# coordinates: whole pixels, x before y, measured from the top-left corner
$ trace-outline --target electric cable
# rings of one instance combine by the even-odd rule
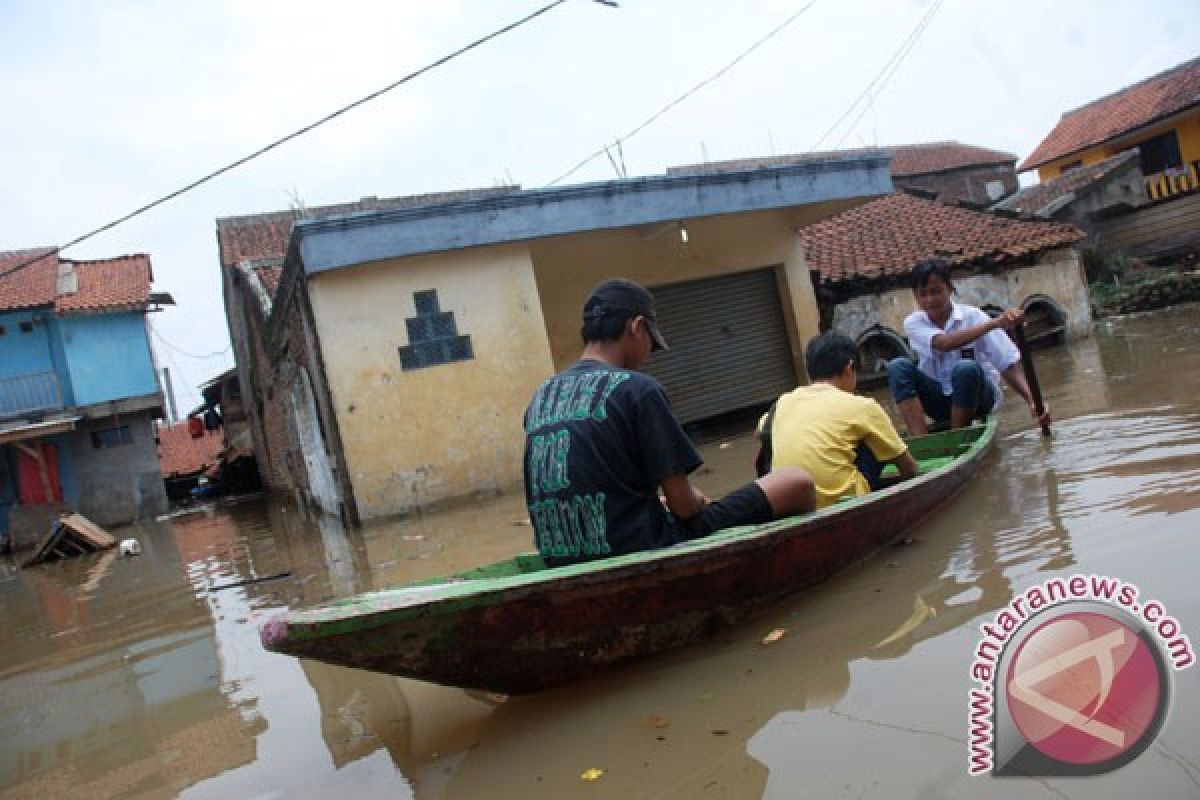
[[[563,4],[569,0],[555,0],[550,3],[517,20],[478,39],[410,73],[386,86],[340,108],[311,123],[288,134],[231,163],[219,168],[188,184],[136,209],[117,219],[79,236],[56,248],[60,252],[113,228],[185,193],[270,151],[412,80],[443,65],[491,40],[510,32]],[[0,273],[0,279],[33,265],[46,255],[42,254],[22,262]]]
[[[544,188],[549,188],[568,178],[593,161],[608,153],[609,148],[620,145],[644,129],[695,93],[718,79],[768,41],[786,28],[816,4],[817,0],[812,0],[791,15],[780,24],[741,52],[733,59],[710,76],[700,82],[660,109],[628,133],[609,144],[602,147],[553,180],[546,184]]]
[[[910,52],[942,4],[942,0],[936,0],[902,43],[859,95],[827,130],[817,139],[807,152],[814,152],[872,91],[878,83],[880,92]],[[870,104],[868,104],[834,146],[834,150],[856,126]]]

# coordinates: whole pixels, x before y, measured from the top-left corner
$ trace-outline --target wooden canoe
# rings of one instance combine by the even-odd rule
[[[274,652],[449,685],[513,694],[541,690],[623,662],[698,640],[789,594],[819,582],[894,540],[953,494],[971,477],[994,441],[996,424],[994,416],[984,424],[910,440],[910,450],[921,466],[919,477],[810,514],[721,532],[670,548],[551,569],[532,553],[431,581],[360,595],[308,609],[282,612],[261,625],[262,646]]]

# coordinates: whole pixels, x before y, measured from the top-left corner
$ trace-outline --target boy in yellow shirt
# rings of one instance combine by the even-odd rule
[[[781,396],[759,423],[759,435],[762,445],[759,461],[760,473],[768,463],[772,470],[787,466],[801,467],[810,474],[815,484],[818,510],[843,498],[863,495],[878,487],[879,474],[884,464],[895,464],[903,480],[917,474],[917,465],[886,414],[875,400],[853,394],[857,380],[855,364],[856,350],[853,340],[834,332],[827,332],[812,339],[806,349],[806,364],[812,385],[799,387]]]

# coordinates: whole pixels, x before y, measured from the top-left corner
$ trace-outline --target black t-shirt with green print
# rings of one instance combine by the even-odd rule
[[[657,497],[660,481],[671,475],[692,473],[703,461],[673,415],[664,390],[656,380],[640,372],[618,369],[599,361],[582,360],[546,381],[535,393],[524,416],[526,438],[524,469],[526,498],[538,550],[549,564],[557,565],[658,548],[676,543],[684,538]]]

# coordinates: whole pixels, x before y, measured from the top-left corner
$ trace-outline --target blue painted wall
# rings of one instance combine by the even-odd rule
[[[132,312],[117,314],[75,315],[60,317],[58,321],[75,403],[79,406],[156,393],[158,389],[143,313]]]
[[[0,325],[5,329],[0,338],[0,379],[27,374],[54,370],[51,339],[56,338],[53,320],[35,322],[31,333],[23,333],[20,329],[20,323],[34,321],[34,312],[0,312]]]

